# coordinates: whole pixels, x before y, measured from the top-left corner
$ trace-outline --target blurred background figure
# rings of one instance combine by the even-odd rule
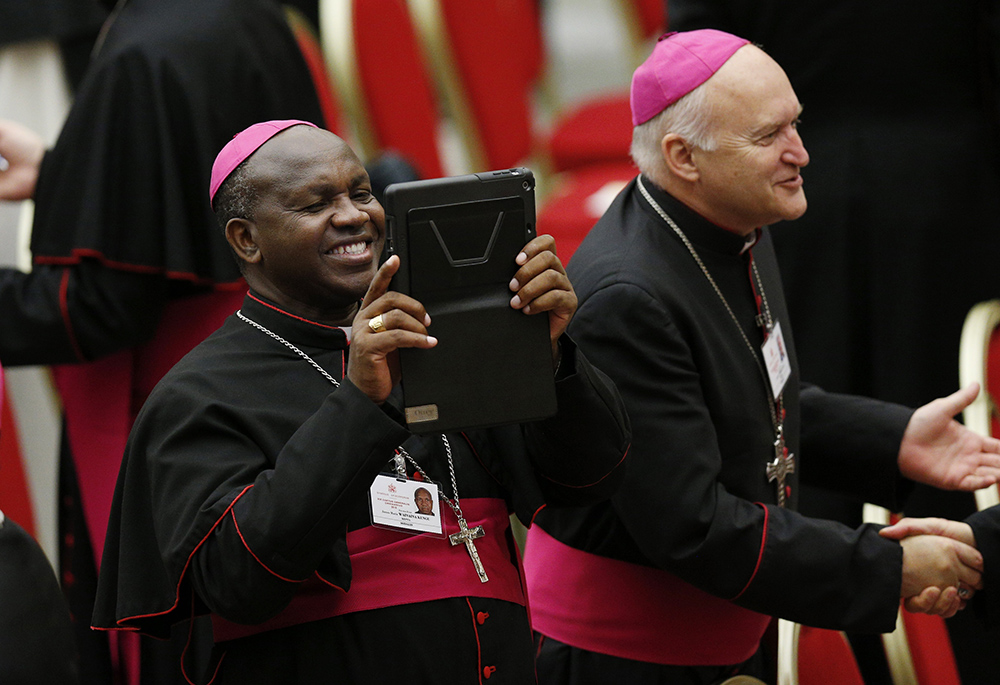
[[[944,6],[924,0],[901,4],[858,0],[819,2],[807,0],[669,0],[669,29],[716,28],[734,32],[759,44],[784,67],[804,107],[800,131],[812,158],[804,174],[810,204],[803,218],[777,226],[773,232],[795,334],[802,377],[831,391],[855,393],[914,406],[958,388],[958,348],[963,319],[973,304],[1000,294],[1000,139],[998,73],[1000,34],[997,3],[964,0]],[[991,682],[996,671],[997,638],[984,635],[967,612],[947,621],[964,682]],[[919,485],[906,504],[907,515],[964,518],[976,509],[971,494],[941,493]],[[802,513],[859,523],[862,504],[811,491],[803,500]]]
[[[270,0],[122,0],[116,3],[97,40],[92,57],[55,145],[46,152],[44,139],[7,121],[0,124],[0,152],[10,164],[0,175],[0,196],[9,200],[34,199],[35,211],[31,231],[31,271],[0,269],[0,359],[5,365],[64,364],[53,372],[66,419],[60,475],[60,574],[74,620],[83,682],[156,683],[183,682],[179,668],[182,643],[149,645],[141,667],[133,640],[121,643],[89,629],[95,580],[115,480],[133,416],[161,374],[237,307],[244,285],[210,208],[205,190],[215,154],[234,134],[257,120],[296,117],[324,123],[312,78],[280,5]],[[199,638],[195,629],[188,658],[197,661]]]
[[[0,668],[4,682],[10,685],[76,685],[80,683],[77,657],[69,612],[50,563],[34,538],[12,520],[6,519],[0,511]]]

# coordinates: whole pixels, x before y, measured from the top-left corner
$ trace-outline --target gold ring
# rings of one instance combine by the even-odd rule
[[[381,332],[387,330],[383,322],[383,318],[382,314],[380,314],[369,320],[368,325],[372,332],[376,333]]]

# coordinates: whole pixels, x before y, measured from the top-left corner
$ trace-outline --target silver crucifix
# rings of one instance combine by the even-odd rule
[[[786,488],[785,481],[788,474],[794,473],[795,469],[794,458],[794,454],[789,454],[786,458],[782,450],[777,453],[773,462],[767,464],[766,471],[768,481],[777,481],[777,503],[779,507],[784,507],[786,498],[785,492]]]
[[[469,529],[464,517],[458,517],[458,521],[460,528],[459,532],[449,535],[449,539],[452,546],[460,544],[465,544],[481,582],[485,583],[489,580],[476,548],[473,541],[485,535],[482,525],[477,525],[475,528]]]

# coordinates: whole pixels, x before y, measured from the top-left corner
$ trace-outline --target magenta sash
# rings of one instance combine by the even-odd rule
[[[259,633],[355,612],[447,598],[472,596],[499,599],[522,605],[526,603],[520,570],[512,560],[513,553],[508,544],[509,515],[505,503],[498,498],[461,499],[462,509],[470,528],[482,524],[487,535],[474,541],[490,580],[484,584],[480,581],[465,545],[452,546],[447,539],[424,534],[414,535],[370,526],[348,533],[347,542],[352,569],[351,587],[347,592],[315,576],[303,582],[288,607],[267,622],[251,625],[241,625],[213,615],[213,631],[216,643]],[[442,519],[446,534],[458,533],[457,519],[448,507],[442,507]]]
[[[771,619],[704,592],[664,571],[591,554],[565,545],[534,525],[529,532],[524,563],[534,630],[577,648],[639,661],[668,665],[727,665],[741,663],[754,654]]]

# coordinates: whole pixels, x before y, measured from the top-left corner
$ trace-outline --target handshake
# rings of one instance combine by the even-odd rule
[[[976,548],[976,541],[971,527],[968,523],[937,518],[907,518],[879,532],[884,537],[899,541],[903,549],[903,563],[901,596],[908,611],[935,614],[948,618],[964,608],[975,592],[983,587],[982,576],[984,568],[983,557]]]

